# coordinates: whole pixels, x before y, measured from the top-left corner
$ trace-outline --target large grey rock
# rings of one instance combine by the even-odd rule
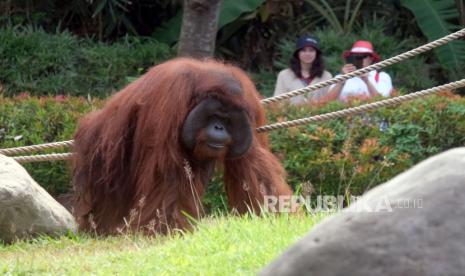
[[[57,235],[69,231],[76,231],[77,226],[73,217],[63,206],[58,203],[41,187],[32,179],[24,168],[11,158],[0,155],[0,240],[8,243],[12,242],[15,238],[25,238],[40,234]]]
[[[368,192],[355,203],[341,212],[325,220],[314,228],[307,235],[261,271],[260,275],[435,275],[465,275],[465,148],[458,148],[425,160],[416,166]]]

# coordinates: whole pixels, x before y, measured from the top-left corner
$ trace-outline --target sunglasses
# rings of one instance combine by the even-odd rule
[[[353,57],[355,59],[365,59],[366,57],[370,57],[370,55],[368,54],[351,54],[350,57]]]

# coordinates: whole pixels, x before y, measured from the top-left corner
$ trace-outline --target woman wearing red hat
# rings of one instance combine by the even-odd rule
[[[326,71],[318,40],[315,36],[308,35],[299,38],[296,44],[296,48],[291,59],[289,68],[282,70],[278,75],[274,95],[275,96],[282,94],[308,86],[308,85],[327,80],[332,78],[332,75],[327,71]],[[313,93],[310,99],[303,95],[295,96],[290,99],[290,103],[295,105],[304,104],[309,100],[317,101],[319,97],[327,93],[327,87]]]
[[[324,98],[324,101],[336,100],[337,99],[344,102],[348,102],[351,99],[367,99],[381,95],[388,98],[391,94],[393,88],[391,78],[387,73],[374,70],[366,74],[359,77],[355,77],[331,86],[330,86],[329,91]],[[354,43],[351,50],[343,53],[346,63],[341,70],[343,74],[345,74],[370,65],[376,62],[380,61],[380,57],[374,50],[371,42],[361,40]]]

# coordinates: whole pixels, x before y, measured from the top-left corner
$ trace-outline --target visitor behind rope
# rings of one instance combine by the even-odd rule
[[[325,70],[325,66],[322,52],[320,48],[318,38],[311,35],[301,36],[297,41],[295,50],[290,60],[289,68],[282,70],[278,75],[274,95],[275,96],[303,88],[309,85],[328,80],[332,78],[332,74]],[[305,95],[301,95],[290,98],[290,103],[294,105],[304,104],[308,101],[318,101],[319,98],[327,93],[328,88],[323,88],[312,93],[309,97]]]
[[[320,97],[320,102],[326,102],[334,100],[345,102],[355,99],[365,100],[371,98],[381,95],[385,97],[391,96],[393,89],[391,78],[386,72],[380,72],[376,70],[373,70],[359,77],[354,77],[345,81],[330,86],[328,92],[324,97]],[[361,68],[363,68],[380,61],[380,57],[374,50],[371,42],[360,40],[354,43],[351,49],[344,51],[342,56],[345,60],[345,63],[341,69],[342,74],[346,74]]]

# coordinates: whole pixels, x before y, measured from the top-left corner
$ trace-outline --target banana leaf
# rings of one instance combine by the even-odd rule
[[[414,15],[419,27],[428,40],[432,41],[447,35],[460,29],[459,25],[451,23],[451,19],[458,22],[459,13],[454,0],[401,0],[401,4],[410,10]],[[448,43],[435,49],[434,52],[443,68],[447,70],[456,70],[461,69],[465,63],[465,41],[461,40],[456,40]]]
[[[255,11],[265,0],[223,0],[221,4],[220,11],[218,26],[218,30],[230,23],[241,17],[243,14]],[[160,42],[166,43],[171,45],[176,42],[179,38],[181,28],[182,20],[182,10],[180,10],[175,16],[166,22],[160,27],[155,30],[152,36]]]

